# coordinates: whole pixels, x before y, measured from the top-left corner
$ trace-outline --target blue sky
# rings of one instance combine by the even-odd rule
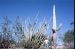
[[[2,21],[2,17],[4,16],[8,16],[8,18],[12,21],[14,21],[16,17],[17,16],[21,16],[24,20],[28,18],[26,17],[30,17],[32,22],[34,18],[38,12],[39,10],[38,20],[39,20],[38,24],[41,20],[42,22],[43,17],[45,16],[48,21],[52,15],[52,11],[53,9],[52,10],[53,6],[54,3],[56,7],[56,11],[57,23],[57,27],[60,23],[61,21],[63,25],[60,31],[59,30],[60,34],[62,34],[63,35],[65,31],[68,31],[66,30],[71,29],[72,25],[71,27],[70,22],[72,22],[74,19],[74,0],[0,0],[0,24]]]

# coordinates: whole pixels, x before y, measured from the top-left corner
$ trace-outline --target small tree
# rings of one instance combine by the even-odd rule
[[[5,15],[4,20],[1,27],[2,28],[1,31],[1,36],[0,47],[3,48],[8,48],[11,43],[12,45],[13,41],[12,36],[12,32],[10,30],[10,22],[7,16],[6,17]]]
[[[18,41],[18,44],[16,45],[21,46],[20,44],[24,39],[25,41],[24,29],[24,27],[21,20],[19,16],[17,16],[16,21],[14,27],[14,31]]]
[[[67,45],[68,43],[68,48],[71,49],[73,48],[71,44],[71,42],[75,42],[74,41],[74,31],[72,30],[70,30],[66,32],[64,36],[64,41]],[[74,43],[72,43],[72,44],[73,44]]]

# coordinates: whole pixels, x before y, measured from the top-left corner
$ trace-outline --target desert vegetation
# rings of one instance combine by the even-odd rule
[[[17,16],[15,19],[15,21],[10,21],[6,15],[4,18],[3,16],[3,20],[1,24],[0,22],[0,48],[18,48],[22,47],[20,48],[34,49],[44,49],[40,47],[43,47],[40,45],[42,45],[44,40],[45,40],[46,37],[47,39],[47,35],[45,34],[49,29],[50,31],[49,27],[50,25],[50,21],[46,21],[46,20],[45,16],[42,21],[39,23],[38,22],[38,17],[37,16],[35,17],[33,22],[32,23],[29,17],[27,22],[27,19],[25,22],[24,20],[24,24],[20,16]],[[64,42],[69,44],[70,48],[70,49],[74,49],[72,48],[74,47],[70,46],[71,44],[69,43],[73,42],[74,38],[73,40],[74,36],[73,33],[74,33],[73,29],[72,31],[68,31],[65,33],[63,41],[64,41]],[[49,38],[49,43],[51,41]],[[49,44],[50,46],[50,43]]]

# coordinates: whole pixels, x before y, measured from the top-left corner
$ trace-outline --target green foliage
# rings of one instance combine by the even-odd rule
[[[6,48],[10,47],[11,44],[15,44],[15,41],[14,40],[10,40],[4,39],[0,41],[0,48]]]
[[[70,30],[66,32],[64,36],[64,42],[70,42],[74,40],[74,31],[72,30]]]
[[[31,39],[25,42],[22,42],[25,44],[23,45],[25,48],[29,48],[38,49],[40,47],[43,42],[43,40],[40,40],[45,37],[44,35],[40,36],[42,38],[40,38],[35,35],[31,37]]]
[[[70,30],[66,32],[64,36],[64,40],[65,46],[69,49],[74,49],[74,30]]]

